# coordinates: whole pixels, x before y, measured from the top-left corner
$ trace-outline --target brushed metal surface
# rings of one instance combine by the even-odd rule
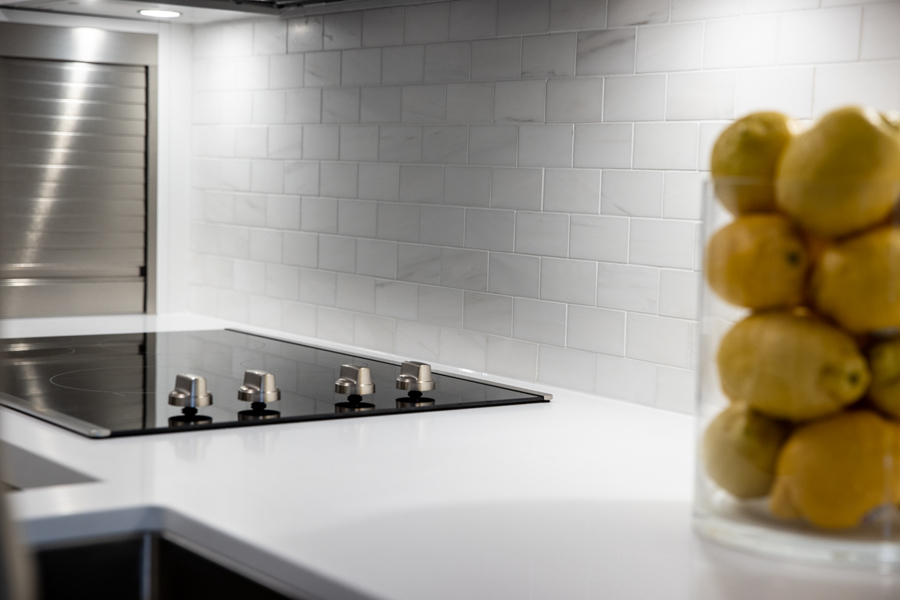
[[[157,35],[113,32],[93,28],[81,27],[73,28],[13,23],[0,23],[0,56],[38,58],[53,60],[80,61],[93,63],[157,65]]]
[[[0,293],[3,299],[0,303],[0,318],[16,318],[66,314],[90,315],[95,314],[118,314],[141,313],[144,307],[144,278],[48,279],[9,279],[0,281]]]

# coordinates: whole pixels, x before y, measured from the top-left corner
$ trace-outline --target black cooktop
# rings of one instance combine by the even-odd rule
[[[400,365],[229,330],[75,336],[0,340],[0,404],[95,438],[367,416],[549,401],[551,396],[434,373],[434,390],[411,395],[395,387]],[[376,392],[361,397],[368,410],[341,412],[349,397],[334,391],[343,364],[365,365],[370,369]],[[203,376],[213,400],[211,405],[185,409],[168,402],[180,373]],[[247,370],[272,373],[281,392],[279,401],[264,404],[241,401],[237,396]]]

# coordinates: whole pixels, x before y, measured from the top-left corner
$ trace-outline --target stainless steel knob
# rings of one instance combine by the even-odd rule
[[[175,406],[197,408],[211,405],[213,402],[212,394],[207,391],[207,383],[205,378],[201,376],[192,374],[178,374],[176,377],[175,388],[169,395],[168,404]]]
[[[274,374],[259,370],[246,370],[244,376],[243,385],[238,389],[237,398],[242,401],[255,403],[258,402],[265,403],[276,402],[281,399],[281,393],[280,389],[276,387]]]
[[[431,366],[425,363],[410,361],[406,361],[401,364],[401,370],[400,374],[396,379],[396,387],[401,390],[408,391],[418,391],[422,392],[435,390],[435,383],[431,371]]]
[[[367,366],[361,365],[345,364],[341,366],[339,379],[335,380],[335,392],[342,394],[356,394],[361,396],[374,394],[375,390],[375,385],[372,381],[371,372]]]

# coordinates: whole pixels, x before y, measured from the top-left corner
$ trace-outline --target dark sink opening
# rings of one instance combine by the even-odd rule
[[[290,598],[188,549],[162,534],[152,532],[99,540],[39,548],[35,554],[42,600],[196,600],[206,598],[221,600],[286,600]]]

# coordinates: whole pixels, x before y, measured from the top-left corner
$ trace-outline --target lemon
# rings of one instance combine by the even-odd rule
[[[776,210],[773,181],[778,161],[788,140],[798,131],[796,122],[779,112],[756,112],[737,120],[721,133],[714,145],[711,156],[711,171],[717,196],[725,207],[735,215],[751,212],[763,212]]]
[[[900,501],[900,428],[870,410],[845,411],[845,412],[798,428],[787,440],[777,460],[776,477],[769,503],[772,513],[779,517],[789,519],[802,518],[819,527],[831,529],[857,526],[872,509]]]
[[[731,400],[745,402],[753,409],[767,416],[796,422],[825,416],[837,412],[863,395],[871,378],[866,361],[848,335],[812,316],[784,311],[774,311],[752,315],[736,324],[722,339],[717,356],[718,368],[722,389]]]
[[[778,208],[792,217],[804,228],[826,237],[839,237],[867,228],[884,220],[890,212],[900,189],[900,136],[874,109],[859,107],[846,107],[826,114],[810,129],[794,137],[788,142],[778,166],[775,181],[775,192]]]
[[[740,217],[714,234],[709,242],[706,257],[706,276],[711,288],[727,301],[733,304],[754,309],[794,306],[799,303],[803,297],[808,261],[806,245],[796,229],[786,217],[776,214],[754,214]]]
[[[890,327],[900,327],[900,230],[890,227],[881,227],[829,247],[823,253],[813,272],[810,291],[814,304],[820,312],[831,317],[850,332],[859,333]]]
[[[900,339],[878,343],[869,350],[869,358],[872,375],[872,381],[867,395],[877,407],[894,418],[900,418]]]
[[[745,404],[739,403],[726,408],[708,425],[703,437],[703,452],[707,473],[719,486],[738,498],[762,497],[768,494],[773,483],[777,455],[790,430],[788,425],[765,417],[751,410]]]

